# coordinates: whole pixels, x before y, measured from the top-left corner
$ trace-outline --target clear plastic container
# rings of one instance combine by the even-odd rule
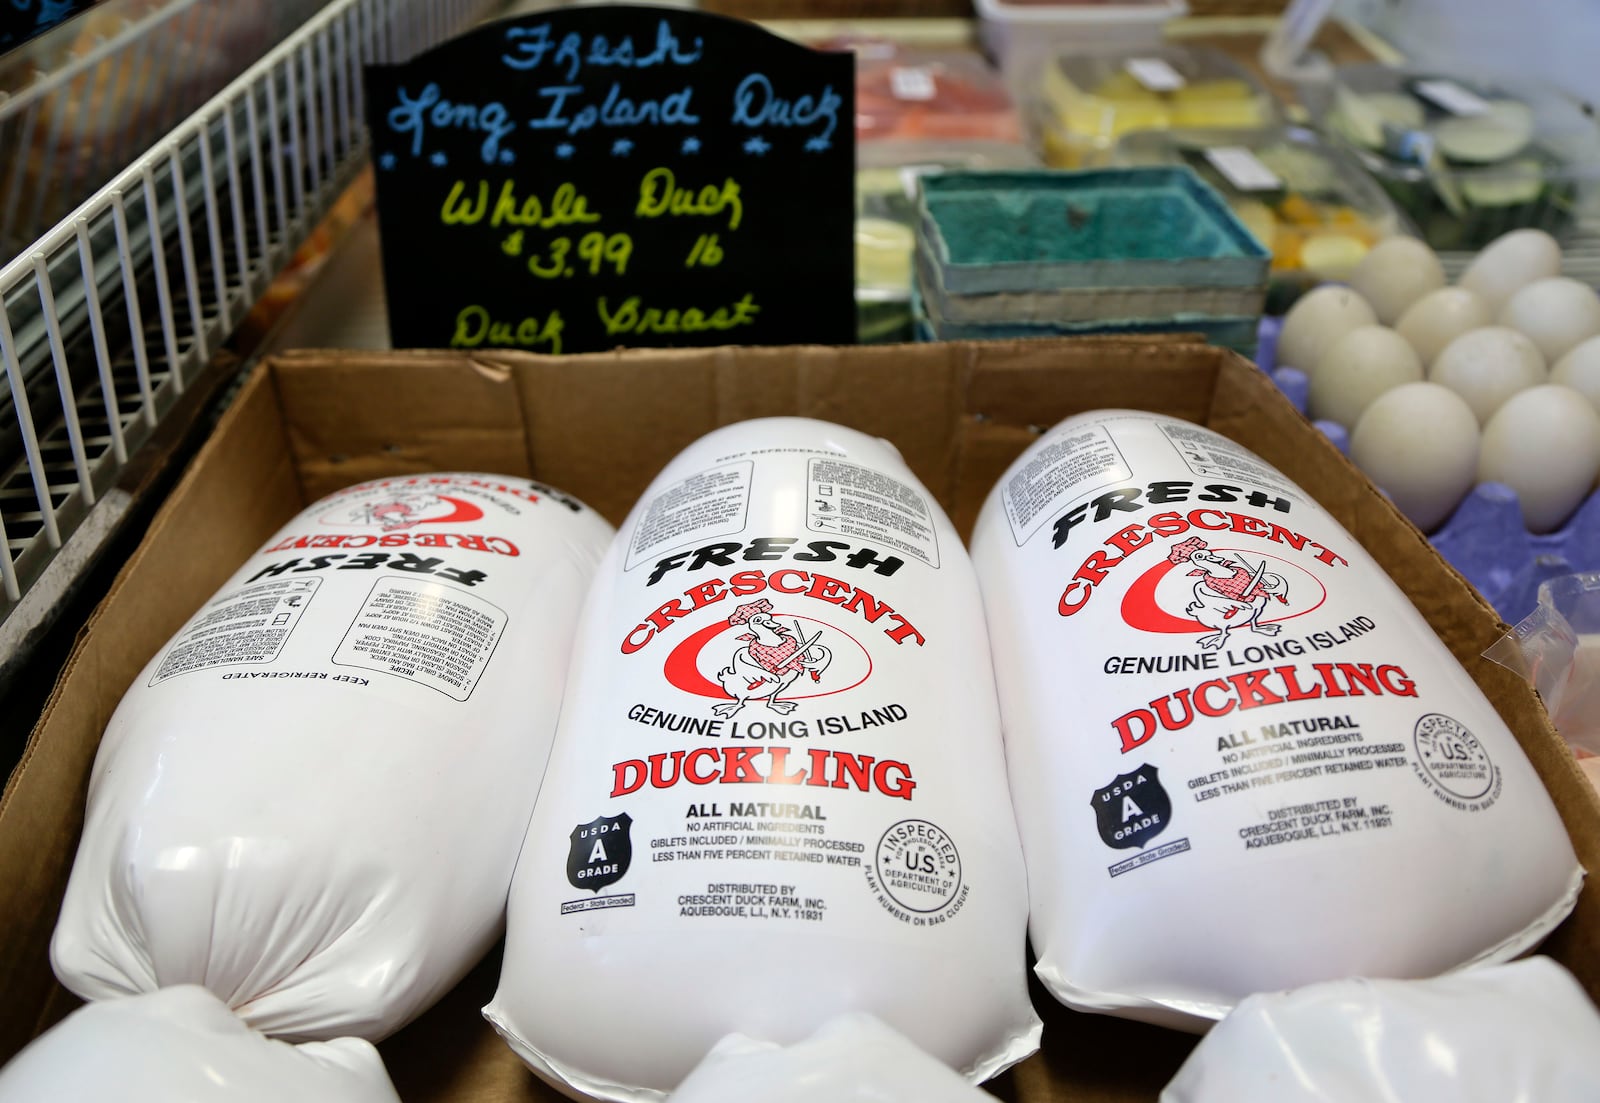
[[[857,48],[856,91],[856,129],[859,142],[887,140],[967,140],[1022,143],[1023,131],[1019,113],[1000,75],[975,53],[959,51],[912,50],[892,48]]]
[[[1058,56],[1042,70],[1032,97],[1031,120],[1045,163],[1062,168],[1098,167],[1110,163],[1114,146],[1124,134],[1142,130],[1255,128],[1278,124],[1280,114],[1272,95],[1242,67],[1218,49],[1165,46],[1152,49],[1112,54],[1072,54]]]
[[[1437,70],[1365,64],[1337,68],[1329,84],[1306,84],[1299,92],[1322,131],[1355,152],[1431,246],[1442,251],[1475,251],[1509,230],[1535,226],[1563,239],[1574,227],[1579,209],[1600,177],[1600,131],[1577,103],[1556,90],[1519,77],[1468,77]]]
[[[1142,131],[1125,135],[1116,145],[1112,160],[1123,166],[1187,164],[1223,196],[1236,215],[1273,256],[1267,306],[1268,313],[1282,313],[1303,291],[1323,281],[1344,279],[1377,240],[1411,229],[1387,195],[1348,152],[1322,140],[1302,127],[1246,130],[1194,130]]]
[[[975,0],[974,6],[980,22],[980,38],[1014,89],[1032,84],[1040,68],[1062,51],[1152,49],[1161,46],[1166,23],[1189,12],[1185,0],[1000,0]]]

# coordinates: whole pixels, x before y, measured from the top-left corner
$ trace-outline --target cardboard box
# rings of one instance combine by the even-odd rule
[[[0,1059],[75,1006],[52,978],[46,952],[76,844],[94,749],[111,712],[139,669],[263,540],[313,499],[353,482],[394,474],[463,469],[535,476],[585,499],[616,523],[674,453],[715,426],[760,415],[799,414],[834,420],[890,439],[966,534],[992,484],[1039,429],[1080,411],[1117,406],[1151,409],[1205,423],[1260,453],[1322,502],[1392,574],[1501,711],[1551,791],[1587,869],[1600,869],[1600,806],[1527,685],[1479,656],[1506,628],[1482,599],[1250,363],[1225,350],[1182,343],[1083,340],[861,348],[733,349],[615,353],[561,359],[511,355],[293,353],[258,368],[159,515],[81,636],[0,804],[0,973]],[[1153,1099],[1194,1042],[1188,1035],[1064,1010],[1037,988],[1034,999],[1046,1021],[1043,1051],[990,1085],[997,1095],[1020,1101]],[[402,1096],[412,1103],[480,1103],[557,1098],[528,1073],[478,1016],[498,977],[491,958],[438,1006],[382,1047]],[[1600,887],[1591,879],[1574,914],[1544,946],[1600,998]]]

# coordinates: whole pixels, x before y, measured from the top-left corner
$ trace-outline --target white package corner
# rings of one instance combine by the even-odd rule
[[[1246,999],[1203,1039],[1159,1097],[1162,1103],[1356,1103],[1379,1099],[1449,1103],[1503,1103],[1510,1100],[1536,1100],[1540,1103],[1587,1103],[1600,1098],[1600,1017],[1577,981],[1553,960],[1539,956],[1514,963],[1469,970],[1430,980],[1338,980],[1287,992],[1254,995]]]
[[[991,1096],[973,1086],[948,1067],[925,1053],[873,1015],[858,1012],[842,1015],[824,1024],[812,1035],[787,1047],[732,1033],[721,1040],[669,1097],[670,1103],[742,1103],[755,1098],[765,1103],[993,1103]]]
[[[115,1101],[119,1103],[316,1103],[400,1103],[374,1045],[354,1037],[294,1045],[268,1038],[250,1029],[218,998],[199,986],[181,985],[147,994],[89,1003],[32,1042],[0,1070],[0,1103],[46,1103],[50,1101]]]

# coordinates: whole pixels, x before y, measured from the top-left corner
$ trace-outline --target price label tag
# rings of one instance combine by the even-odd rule
[[[1205,150],[1205,157],[1215,169],[1236,188],[1243,191],[1268,191],[1281,189],[1283,185],[1282,180],[1250,150],[1244,147],[1215,147]]]
[[[1156,92],[1168,92],[1183,88],[1186,84],[1185,78],[1169,63],[1162,58],[1137,57],[1126,60],[1124,67],[1144,88]]]
[[[1465,117],[1473,117],[1487,114],[1490,110],[1490,104],[1482,98],[1452,81],[1439,79],[1416,82],[1414,87],[1416,92],[1450,114]]]
[[[891,93],[895,98],[905,101],[921,102],[934,99],[937,91],[936,82],[933,72],[928,67],[893,67],[890,72]]]
[[[504,348],[561,354],[629,347],[737,344],[854,343],[856,324],[854,293],[854,55],[810,50],[743,21],[694,11],[617,5],[561,8],[485,24],[401,65],[367,67],[365,76],[390,331],[394,347]]]
[[[931,173],[936,174],[943,171],[943,166],[938,163],[903,165],[899,171],[902,190],[908,200],[916,199],[920,178]]]

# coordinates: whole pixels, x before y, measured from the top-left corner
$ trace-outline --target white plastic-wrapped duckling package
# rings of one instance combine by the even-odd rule
[[[116,1101],[122,1103],[271,1103],[400,1103],[375,1047],[362,1039],[345,1038],[294,1045],[264,1037],[246,1026],[217,996],[197,986],[180,985],[151,993],[90,1003],[38,1038],[0,1070],[0,1103],[49,1103],[53,1101]]]
[[[1036,971],[1056,996],[1072,1006],[1198,1030],[1249,994],[1353,975],[1424,976],[1514,956],[1535,944],[1573,908],[1583,875],[1554,806],[1518,744],[1474,682],[1367,552],[1313,499],[1257,457],[1219,434],[1176,418],[1113,409],[1074,417],[1050,429],[1011,466],[984,504],[971,543],[990,626],[1012,786],[1028,866]]]
[[[1355,978],[1248,997],[1205,1037],[1161,1095],[1161,1103],[1343,1103],[1382,1099],[1458,1103],[1503,1103],[1508,1100],[1536,1100],[1540,1103],[1587,1103],[1600,1097],[1600,1015],[1573,976],[1549,958],[1536,957],[1426,980],[1374,980]]]
[[[575,622],[588,581],[613,532],[599,515],[563,494],[524,479],[454,473],[379,480],[350,488],[315,503],[267,541],[152,659],[125,695],[107,727],[93,771],[84,830],[51,948],[61,982],[85,998],[121,996],[176,984],[203,984],[258,1030],[297,1039],[387,1035],[429,1005],[485,954],[503,927],[505,896],[553,735]]]
[[[742,423],[711,432],[674,459],[639,499],[598,572],[583,618],[555,747],[512,888],[501,986],[485,1014],[532,1068],[564,1088],[610,1099],[654,1099],[671,1090],[730,1031],[789,1045],[843,1011],[867,1011],[973,1081],[990,1076],[1035,1049],[1040,1029],[1025,988],[1026,879],[1006,785],[997,707],[977,585],[966,552],[937,503],[886,442],[825,422],[783,417]]]
[[[669,1097],[672,1103],[745,1103],[754,1098],[766,1103],[989,1103],[992,1097],[916,1047],[871,1014],[851,1012],[828,1021],[807,1037],[787,1047],[733,1033],[722,1039]]]

